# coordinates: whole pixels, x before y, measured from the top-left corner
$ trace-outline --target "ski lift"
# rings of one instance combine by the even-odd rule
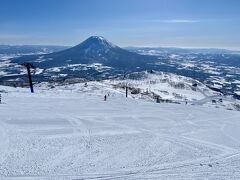
[[[32,63],[26,62],[21,65],[27,68],[28,75],[29,81],[29,82],[31,93],[34,93],[33,85],[32,80],[31,73],[31,69],[36,69],[36,68]]]

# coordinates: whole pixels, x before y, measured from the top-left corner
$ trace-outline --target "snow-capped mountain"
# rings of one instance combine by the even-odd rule
[[[157,59],[155,57],[140,55],[136,53],[130,52],[119,47],[111,43],[103,37],[96,36],[92,36],[80,44],[71,48],[58,52],[40,56],[39,55],[35,56],[25,56],[15,59],[11,62],[18,63],[22,63],[28,61],[35,63],[37,67],[44,68],[60,67],[65,66],[71,64],[88,64],[97,63],[102,65],[116,68],[121,69],[127,69],[131,68],[132,69],[138,67],[145,67],[149,63],[154,62],[152,61]]]

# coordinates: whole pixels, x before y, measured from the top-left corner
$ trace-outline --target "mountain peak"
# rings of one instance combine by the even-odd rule
[[[93,46],[95,47],[107,49],[116,48],[117,46],[113,44],[103,37],[101,36],[91,36],[82,43],[79,45],[87,47],[93,47]]]
[[[100,36],[91,36],[87,39],[94,39],[104,41],[102,40],[106,41],[106,39],[104,37]]]

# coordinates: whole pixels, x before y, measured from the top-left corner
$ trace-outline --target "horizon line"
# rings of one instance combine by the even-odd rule
[[[151,46],[139,45],[130,45],[128,46],[118,46],[121,48],[169,48],[186,49],[213,49],[224,50],[235,51],[239,51],[240,53],[240,48],[221,47],[198,47],[182,46],[160,46],[162,45],[157,46],[153,46],[149,45]],[[49,44],[36,44],[32,43],[34,44],[0,44],[0,46],[54,46],[67,47],[71,48],[69,47],[73,47],[79,44],[74,45],[65,45]],[[78,43],[80,44],[82,43]]]

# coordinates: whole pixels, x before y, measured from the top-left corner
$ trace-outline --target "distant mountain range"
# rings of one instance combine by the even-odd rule
[[[233,94],[238,95],[240,91],[240,52],[221,49],[192,49],[170,48],[137,48],[135,47],[121,48],[111,43],[103,37],[96,36],[92,36],[80,44],[73,47],[51,46],[0,46],[0,83],[4,84],[20,82],[27,82],[26,70],[20,65],[25,62],[31,62],[36,67],[33,78],[35,82],[50,81],[58,81],[62,82],[68,79],[74,79],[83,78],[91,80],[99,80],[108,78],[125,77],[125,75],[133,72],[150,71],[152,70],[173,73],[184,76],[191,77],[200,81],[212,88],[226,94]]]
[[[55,52],[64,50],[65,49],[70,48],[66,46],[58,46],[40,45],[0,45],[0,54],[19,54],[43,54]]]
[[[157,56],[163,54],[167,54],[165,53],[171,54],[175,53],[180,54],[217,54],[240,54],[240,51],[229,50],[225,49],[211,48],[184,48],[166,47],[129,47],[124,48],[127,50],[141,54],[148,55],[152,55]]]
[[[184,54],[189,53],[195,53],[214,54],[240,54],[240,51],[229,50],[225,49],[211,48],[185,48],[165,47],[124,47],[125,50],[141,54],[150,55],[156,55],[168,53],[180,53]],[[71,48],[70,46],[66,46],[46,45],[0,45],[0,54],[47,54],[55,52],[57,52]]]

